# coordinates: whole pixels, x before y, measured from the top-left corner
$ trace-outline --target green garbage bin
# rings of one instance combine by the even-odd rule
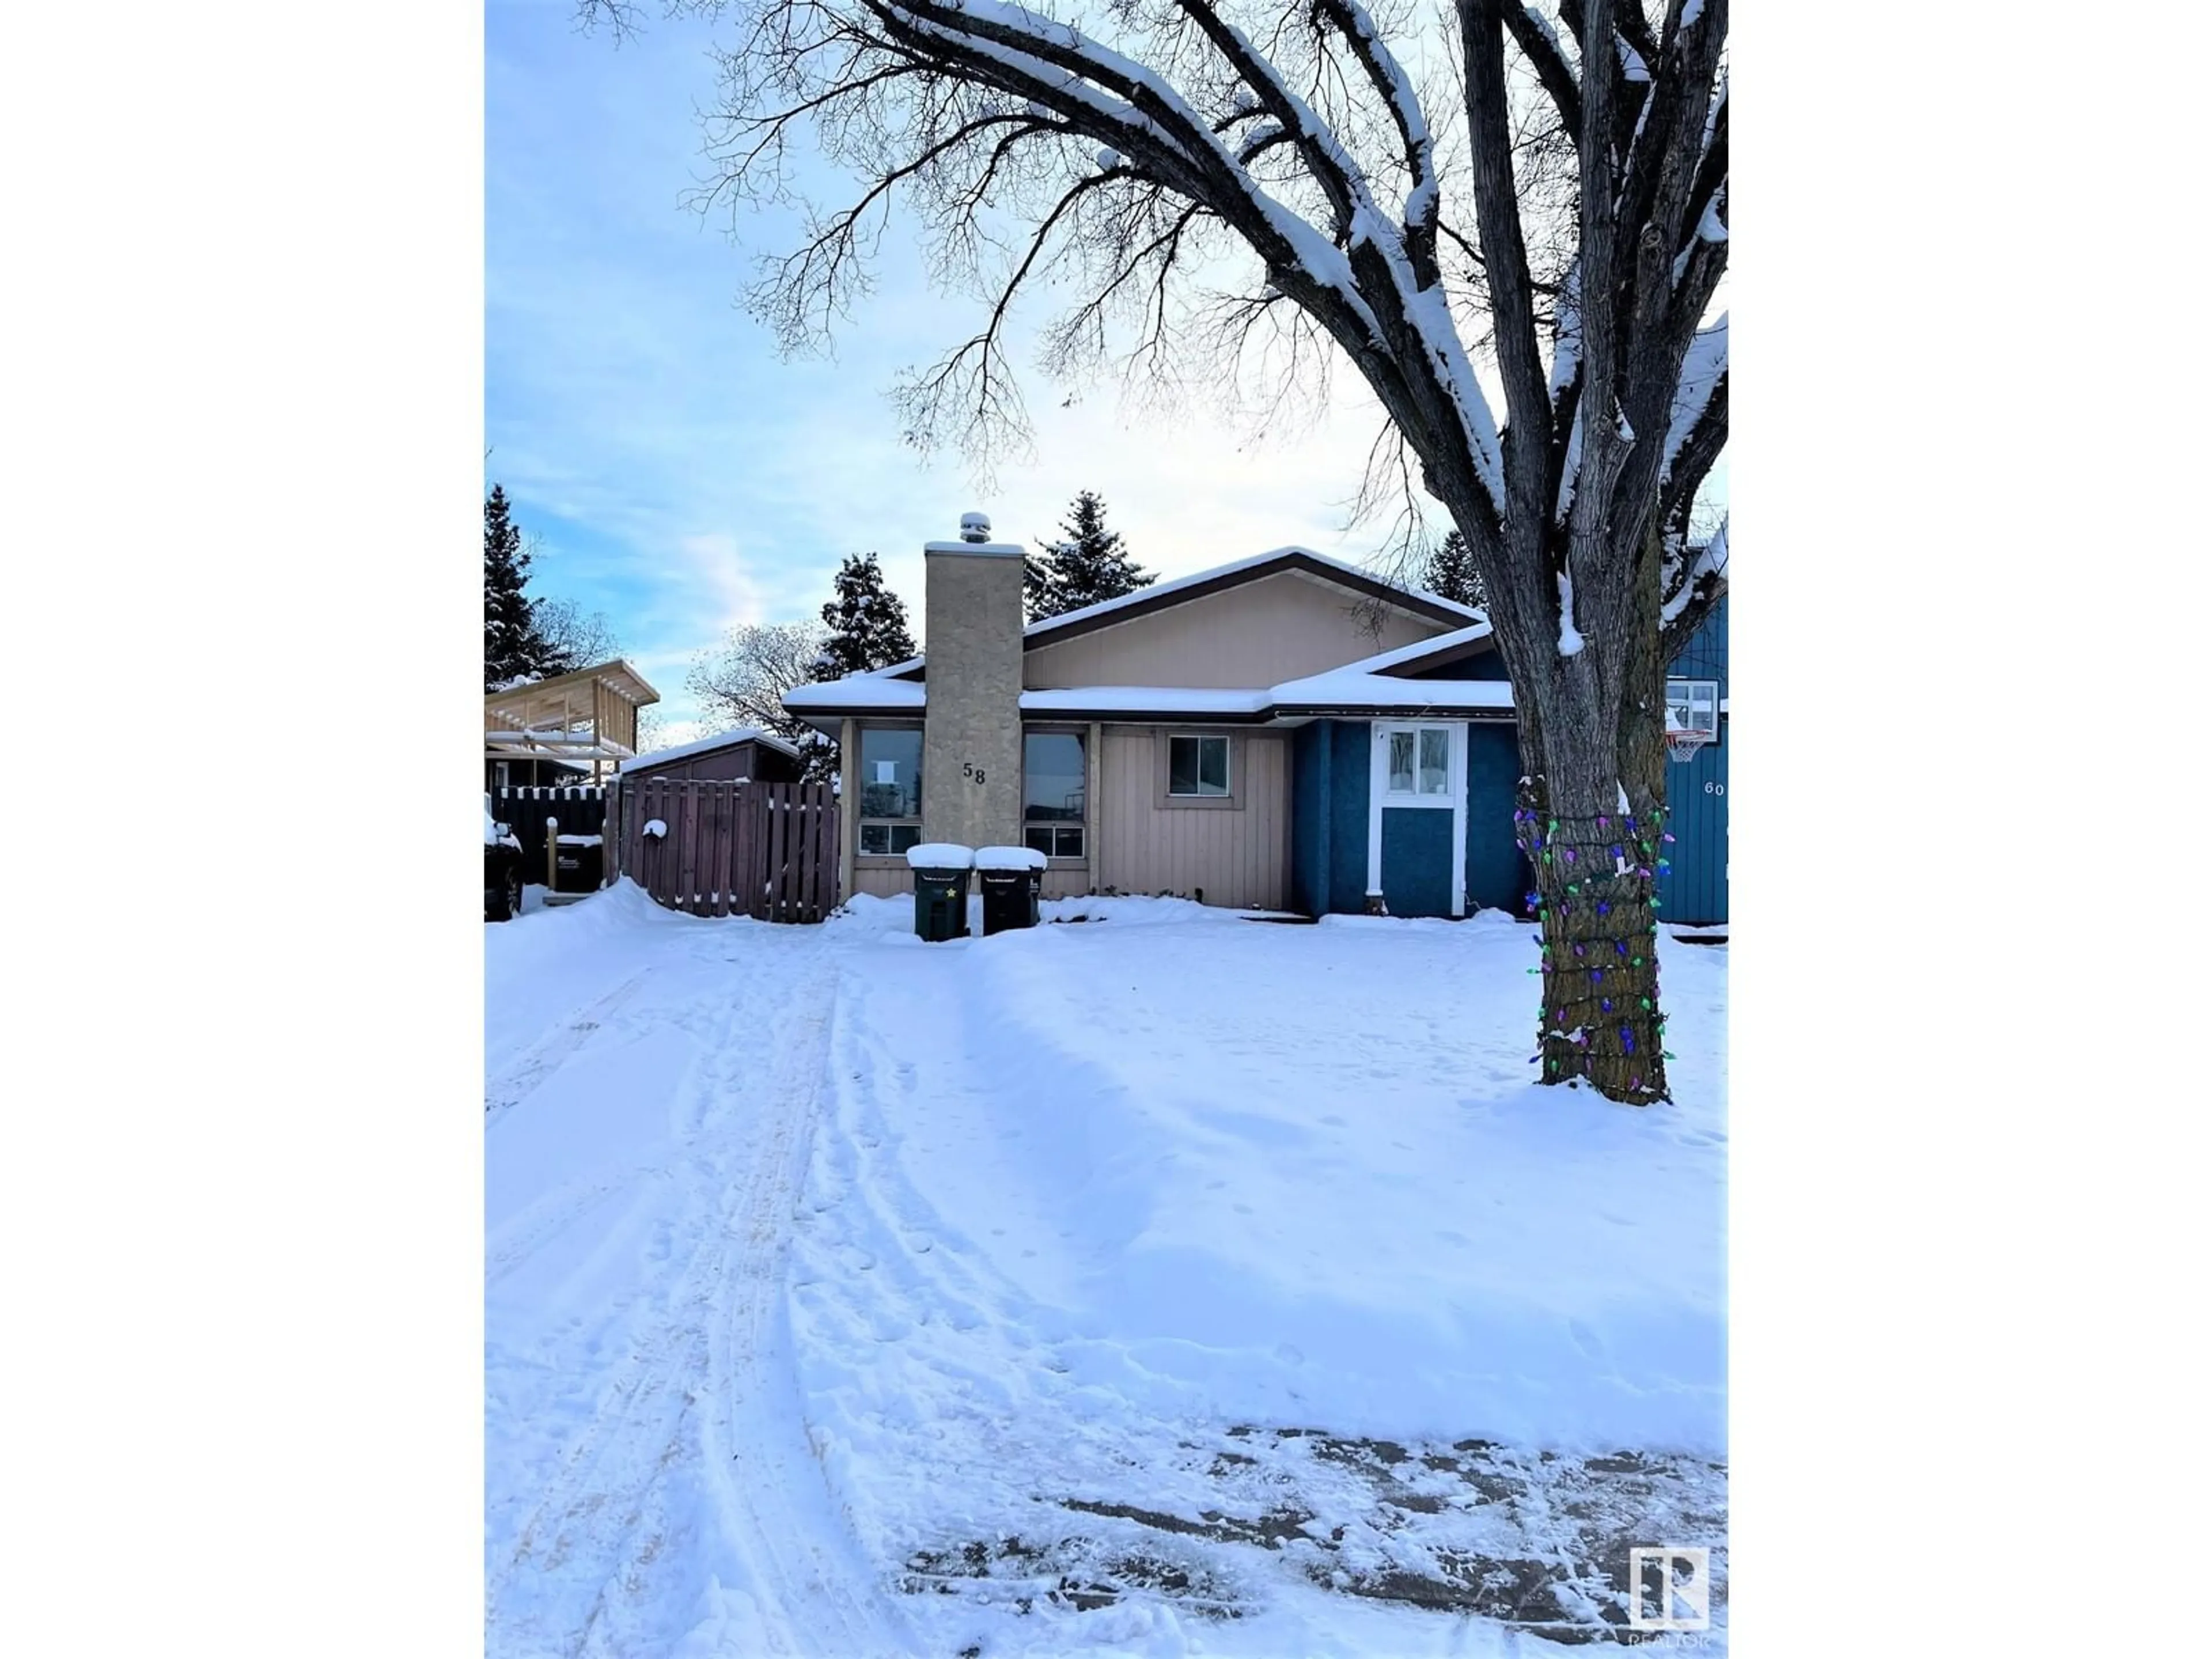
[[[1028,848],[994,847],[979,849],[974,857],[977,879],[981,890],[984,933],[988,936],[1012,929],[1034,927],[1038,922],[1042,874],[1046,863],[1045,855]]]
[[[927,942],[941,942],[968,937],[967,910],[969,874],[974,855],[969,848],[943,843],[923,843],[908,850],[906,857],[915,877],[915,924],[916,935]]]

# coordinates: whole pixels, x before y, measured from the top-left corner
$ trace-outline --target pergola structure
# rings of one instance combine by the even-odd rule
[[[544,760],[590,767],[593,781],[599,781],[604,768],[635,756],[639,708],[659,701],[659,694],[628,661],[619,659],[485,694],[486,758],[489,763]]]

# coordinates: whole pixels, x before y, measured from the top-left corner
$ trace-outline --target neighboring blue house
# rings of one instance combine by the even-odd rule
[[[843,759],[840,891],[886,895],[911,891],[905,848],[928,841],[1025,845],[1047,855],[1044,896],[1174,893],[1231,908],[1320,915],[1368,912],[1374,896],[1392,916],[1463,916],[1486,907],[1522,916],[1528,878],[1512,832],[1518,761],[1512,698],[1488,623],[1480,612],[1294,547],[1164,582],[1081,611],[1024,624],[1018,547],[967,538],[926,546],[932,653],[879,671],[793,689],[784,705],[839,742]],[[1684,926],[1726,922],[1725,600],[1683,654],[1668,701],[1722,740],[1668,773],[1676,840],[1662,889],[1664,919]]]
[[[1728,595],[1724,593],[1670,667],[1670,690],[1687,693],[1678,706],[1699,708],[1711,700],[1716,739],[1698,750],[1692,762],[1668,765],[1669,830],[1676,838],[1656,890],[1663,921],[1683,926],[1723,925],[1729,921],[1727,787],[1729,769]]]

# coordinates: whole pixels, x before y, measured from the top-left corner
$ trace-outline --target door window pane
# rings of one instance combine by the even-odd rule
[[[1449,732],[1445,728],[1423,728],[1419,734],[1419,793],[1425,794],[1443,794],[1448,793],[1449,768]]]
[[[1389,792],[1395,793],[1412,793],[1414,788],[1414,734],[1412,731],[1393,730],[1389,734]]]

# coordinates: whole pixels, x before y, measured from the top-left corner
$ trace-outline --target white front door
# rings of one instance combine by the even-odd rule
[[[1423,870],[1411,872],[1425,890],[1440,882],[1449,895],[1449,915],[1455,919],[1466,915],[1466,869],[1467,723],[1462,720],[1373,721],[1368,845],[1368,890],[1370,896],[1384,894],[1384,811],[1410,810],[1450,813],[1447,870]],[[1394,878],[1407,880],[1407,872],[1393,871]]]

